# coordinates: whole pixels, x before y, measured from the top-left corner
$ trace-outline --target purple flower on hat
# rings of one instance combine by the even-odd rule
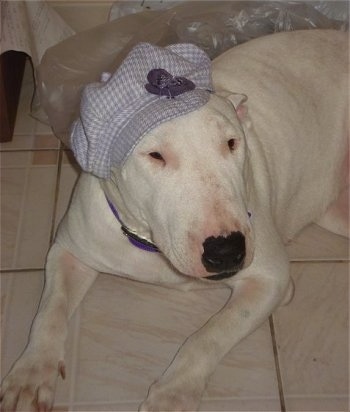
[[[160,68],[158,69],[153,69],[148,73],[147,78],[149,83],[145,85],[146,90],[150,93],[155,94],[161,96],[165,95],[169,98],[174,98],[174,97],[191,90],[195,89],[195,84],[187,78],[183,77],[179,77],[173,76],[168,72],[164,69]]]

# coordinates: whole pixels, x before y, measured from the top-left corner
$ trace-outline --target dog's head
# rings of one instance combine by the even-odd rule
[[[163,48],[146,43],[141,43],[132,49],[121,65],[113,75],[103,75],[100,83],[89,84],[83,91],[80,117],[73,124],[71,139],[72,148],[78,161],[84,170],[102,178],[110,179],[112,183],[113,197],[123,224],[141,236],[151,239],[181,273],[198,277],[209,277],[216,279],[229,276],[250,264],[253,254],[252,228],[249,220],[247,186],[247,150],[242,125],[245,116],[243,103],[245,96],[223,92],[214,94],[211,78],[211,61],[204,52],[192,44],[176,44]]]
[[[240,95],[227,95],[212,95],[208,103],[199,109],[161,124],[148,133],[137,145],[122,167],[112,169],[112,178],[122,204],[118,205],[123,222],[131,228],[139,228],[150,238],[177,269],[184,274],[197,277],[209,277],[216,279],[230,276],[250,264],[253,256],[253,237],[248,208],[247,171],[249,158],[242,126],[244,114],[244,97]]]

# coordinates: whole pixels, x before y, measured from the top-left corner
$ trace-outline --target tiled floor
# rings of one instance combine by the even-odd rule
[[[293,261],[291,268],[296,285],[295,297],[291,304],[277,310],[273,317],[229,353],[218,367],[210,382],[201,406],[202,411],[347,411],[349,386],[348,297],[348,241],[313,225],[305,230],[288,248]],[[147,392],[148,386],[166,367],[185,338],[199,327],[215,312],[221,308],[228,297],[228,291],[223,289],[182,292],[138,283],[101,274],[70,323],[70,331],[67,344],[67,379],[59,382],[55,405],[57,410],[134,411]],[[47,127],[39,124],[27,115],[31,89],[31,82],[27,77],[22,90],[21,104],[13,142],[1,145],[1,219],[2,375],[4,376],[25,345],[30,325],[38,304],[43,284],[43,271],[45,256],[58,221],[63,214],[78,174],[67,153],[60,146]]]

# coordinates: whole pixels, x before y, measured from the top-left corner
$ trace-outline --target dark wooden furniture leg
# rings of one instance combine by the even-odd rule
[[[0,55],[0,142],[4,142],[12,140],[17,110],[21,87],[25,64],[27,56],[24,52],[8,51]]]

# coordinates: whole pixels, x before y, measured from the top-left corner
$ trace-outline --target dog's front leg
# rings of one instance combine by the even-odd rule
[[[46,411],[52,408],[57,377],[59,373],[64,379],[65,374],[64,357],[64,345],[67,332],[68,320],[95,279],[97,275],[96,271],[85,266],[72,255],[55,243],[49,252],[46,265],[45,285],[38,312],[32,326],[28,343],[22,355],[16,362],[3,382],[1,390],[1,410],[6,411],[20,410],[25,411]]]
[[[233,346],[253,331],[265,321],[284,296],[288,283],[288,279],[282,282],[276,282],[276,279],[262,276],[249,276],[236,282],[230,298],[225,307],[208,321],[202,328],[187,339],[177,354],[173,362],[160,379],[152,385],[147,398],[140,407],[140,411],[185,411],[196,410],[199,406],[201,397],[210,376],[214,371],[221,358],[227,354]]]

